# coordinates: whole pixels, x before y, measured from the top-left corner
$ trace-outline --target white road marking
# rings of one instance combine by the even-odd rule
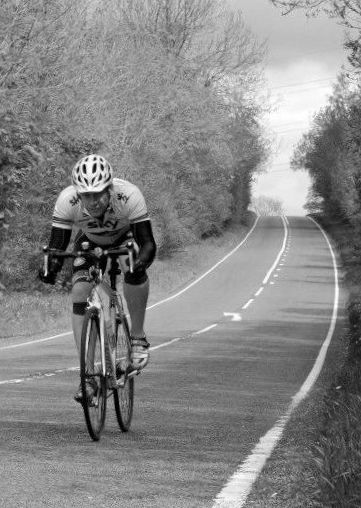
[[[229,312],[225,312],[222,314],[226,317],[232,317],[231,321],[241,321],[242,319],[241,315],[238,313]]]
[[[71,330],[70,332],[66,332],[49,337],[21,343],[11,345],[3,346],[0,347],[0,350],[4,350],[16,348],[24,346],[30,345],[47,341],[53,340],[57,338],[72,334],[73,333]]]
[[[217,268],[221,264],[238,250],[247,240],[254,230],[260,217],[258,215],[252,227],[243,240],[232,250],[212,267],[193,282],[177,293],[154,304],[147,307],[147,310],[150,310],[162,304],[172,300],[179,296],[188,290]],[[42,342],[53,340],[60,337],[70,335],[74,332],[69,331],[64,333],[41,339],[38,339],[17,344],[13,345],[3,346],[0,347],[0,350],[10,349],[30,345]]]
[[[264,289],[264,287],[260,287],[259,289],[255,294],[255,296],[259,296],[262,292]]]
[[[59,369],[49,372],[41,373],[37,373],[33,375],[21,378],[10,379],[6,380],[0,381],[0,385],[11,384],[16,384],[21,383],[27,381],[32,381],[36,379],[41,379],[47,377],[55,376],[57,374],[61,374],[67,372],[78,371],[81,369],[77,366],[73,366],[67,368]],[[179,341],[188,339],[192,337],[206,332],[212,329],[218,325],[216,324],[212,324],[203,329],[186,336],[182,337],[178,337],[154,347],[150,347],[150,351],[156,350],[174,343]]]
[[[251,229],[243,240],[231,251],[206,272],[190,284],[182,290],[177,293],[158,302],[148,307],[147,309],[151,309],[162,304],[172,300],[179,296],[185,292],[196,284],[213,271],[222,263],[232,255],[243,245],[254,230],[259,219],[259,216],[257,216],[256,220]]]
[[[230,478],[226,485],[215,498],[213,508],[242,508],[255,482],[264,466],[280,439],[287,423],[293,411],[308,394],[321,372],[334,331],[336,325],[339,299],[339,294],[338,273],[336,259],[329,240],[326,234],[319,224],[310,218],[317,226],[325,238],[331,254],[334,272],[334,282],[335,286],[333,310],[330,324],[327,335],[321,347],[315,362],[309,374],[298,392],[293,398],[285,414],[276,423],[259,441],[251,453]]]
[[[272,273],[278,264],[282,255],[284,254],[287,239],[288,235],[288,229],[284,216],[282,216],[282,220],[284,228],[284,238],[283,243],[281,249],[278,254],[275,261],[269,270],[267,274],[262,283],[266,284],[271,276]]]
[[[189,337],[178,337],[166,342],[161,344],[157,346],[151,347],[150,350],[156,350],[169,345],[176,342],[183,340],[184,340]]]
[[[217,326],[218,326],[217,324],[213,324],[199,331],[195,332],[194,331],[194,335],[196,335],[204,333]]]
[[[254,299],[250,299],[242,308],[242,310],[246,309],[253,303]]]
[[[41,379],[48,377],[55,376],[56,374],[68,372],[72,371],[76,371],[80,370],[79,367],[68,367],[70,368],[58,369],[52,372],[36,373],[34,375],[26,376],[27,377],[13,379],[0,381],[0,385],[9,384],[14,384],[21,383],[27,381],[31,381]]]

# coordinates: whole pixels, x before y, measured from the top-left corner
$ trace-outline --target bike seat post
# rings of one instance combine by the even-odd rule
[[[116,290],[116,279],[117,275],[121,273],[121,270],[120,270],[118,261],[116,256],[111,256],[111,262],[109,272],[111,289]]]

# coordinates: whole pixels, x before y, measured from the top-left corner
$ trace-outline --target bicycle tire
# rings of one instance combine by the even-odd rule
[[[99,440],[105,422],[107,394],[106,383],[106,379],[103,374],[102,365],[100,330],[99,317],[96,309],[88,309],[85,314],[82,332],[80,362],[80,373],[82,393],[82,404],[88,432],[91,438],[95,441]],[[90,400],[87,394],[87,387],[88,383],[96,384],[95,393]]]
[[[116,333],[115,337],[116,341],[115,347],[116,363],[116,372],[117,380],[123,379],[123,385],[113,390],[114,405],[117,419],[120,428],[123,432],[127,432],[129,429],[132,421],[134,401],[134,377],[128,377],[128,373],[132,370],[130,357],[131,353],[131,348],[129,328],[125,315],[122,319],[117,318],[116,323]]]

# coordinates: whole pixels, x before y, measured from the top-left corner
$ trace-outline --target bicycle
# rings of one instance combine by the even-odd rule
[[[121,431],[125,432],[129,430],[133,414],[134,396],[134,376],[140,373],[138,369],[133,369],[131,363],[131,344],[129,326],[124,307],[122,295],[116,290],[116,277],[121,274],[118,257],[125,255],[129,258],[129,270],[133,272],[135,252],[134,241],[130,240],[124,245],[119,247],[103,250],[100,246],[90,251],[88,242],[83,242],[79,251],[70,253],[44,247],[44,274],[47,274],[49,255],[66,258],[84,257],[91,260],[92,264],[89,273],[88,279],[93,285],[89,298],[82,329],[80,356],[80,373],[82,396],[82,405],[88,432],[93,441],[99,441],[105,423],[107,400],[112,394],[117,420]],[[104,256],[110,259],[109,282],[99,266]],[[88,397],[87,390],[89,383],[94,389],[94,395]],[[108,308],[105,308],[104,301]]]

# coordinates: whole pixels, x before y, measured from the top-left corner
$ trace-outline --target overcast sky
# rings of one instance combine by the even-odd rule
[[[272,132],[277,133],[273,151],[275,152],[267,168],[267,174],[258,177],[254,187],[254,195],[264,195],[281,200],[287,215],[303,215],[307,212],[303,208],[309,185],[308,174],[302,171],[293,172],[289,168],[289,162],[295,146],[300,139],[303,132],[307,131],[314,114],[327,103],[327,98],[332,92],[332,85],[346,60],[346,53],[342,46],[344,38],[343,29],[335,21],[322,16],[308,20],[301,10],[283,17],[281,11],[273,6],[269,0],[229,0],[231,5],[241,9],[245,22],[257,37],[268,42],[268,54],[266,66],[266,77],[267,87],[272,95],[272,102],[276,104],[276,109],[267,118]]]

